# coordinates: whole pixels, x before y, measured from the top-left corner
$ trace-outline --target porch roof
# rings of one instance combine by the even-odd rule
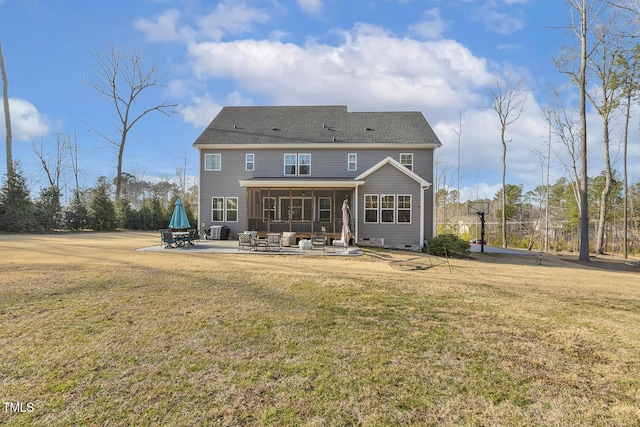
[[[365,180],[325,178],[295,179],[271,178],[253,178],[245,180],[240,180],[239,185],[246,187],[259,187],[282,188],[355,188],[365,183]]]

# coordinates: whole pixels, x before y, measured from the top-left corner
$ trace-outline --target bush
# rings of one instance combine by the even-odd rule
[[[453,234],[442,234],[427,240],[428,244],[423,250],[428,252],[433,255],[444,256],[456,256],[465,257],[470,254],[470,244],[468,241],[464,240]]]

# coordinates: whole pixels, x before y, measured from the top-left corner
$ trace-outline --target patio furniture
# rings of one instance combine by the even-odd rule
[[[162,242],[165,244],[165,248],[172,248],[176,247],[178,242],[171,231],[164,231],[162,234]]]
[[[296,244],[296,232],[284,232],[282,233],[281,242],[281,246],[285,247],[289,247],[297,245]]]
[[[277,249],[279,252],[281,249],[281,237],[279,233],[268,233],[266,237],[266,250],[270,250],[269,251]]]
[[[308,239],[301,239],[298,244],[300,250],[312,250],[313,246],[312,241]]]
[[[312,248],[314,249],[318,248],[322,248],[323,252],[325,251],[326,245],[326,232],[315,232],[312,237]]]
[[[247,250],[253,250],[254,248],[254,240],[251,234],[244,232],[246,233],[239,233],[238,236],[238,243],[239,241],[238,251],[242,249]]]
[[[199,235],[198,231],[194,229],[191,229],[187,232],[189,233],[187,237],[185,239],[189,245],[196,245],[199,239]]]

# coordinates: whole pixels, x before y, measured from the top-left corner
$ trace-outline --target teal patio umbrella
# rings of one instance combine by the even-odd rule
[[[187,229],[191,227],[191,226],[182,202],[180,198],[178,198],[175,203],[175,208],[168,228],[175,229]]]

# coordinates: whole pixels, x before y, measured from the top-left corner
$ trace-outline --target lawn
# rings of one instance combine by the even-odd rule
[[[12,426],[111,426],[258,425],[271,426],[384,425],[519,426],[640,425],[640,271],[610,270],[597,261],[586,267],[568,256],[545,255],[540,266],[537,256],[475,254],[471,259],[446,261],[414,253],[366,250],[363,257],[183,253],[179,251],[143,252],[134,249],[160,243],[156,233],[79,234],[23,236],[0,235],[0,393],[0,424]]]

